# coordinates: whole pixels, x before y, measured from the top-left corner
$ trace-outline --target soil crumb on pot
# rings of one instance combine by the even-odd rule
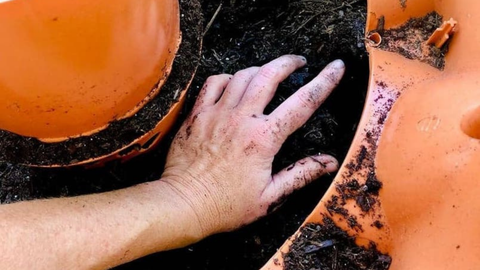
[[[374,101],[376,105],[373,115],[369,120],[370,126],[363,131],[365,137],[353,156],[346,164],[346,170],[340,176],[341,178],[335,186],[335,194],[325,200],[326,211],[323,215],[323,224],[308,224],[300,230],[300,234],[294,240],[289,252],[284,256],[285,270],[296,269],[336,269],[340,270],[361,269],[388,269],[392,260],[389,256],[378,251],[374,242],[370,242],[368,247],[357,246],[355,241],[368,226],[380,230],[384,227],[382,214],[377,211],[380,205],[379,193],[384,184],[377,178],[375,161],[379,139],[384,125],[389,113],[400,94],[396,90],[389,91],[385,82],[376,81],[376,91],[381,91]],[[343,224],[343,228],[348,228],[349,233],[341,229],[333,222],[332,218],[338,218],[338,224]],[[370,223],[362,222],[362,218],[368,216],[373,219]],[[360,211],[349,211],[353,207]]]
[[[361,247],[356,245],[355,238],[350,236],[335,225],[331,218],[325,217],[322,224],[317,224],[311,223],[302,228],[299,236],[294,240],[289,252],[284,255],[285,270],[326,270],[330,269],[343,270],[357,270],[361,269],[376,270],[384,270],[389,268],[392,260],[391,257],[378,251],[375,244],[371,242],[368,247]]]
[[[403,25],[397,28],[385,30],[382,35],[383,40],[379,47],[384,50],[398,53],[409,59],[415,59],[428,64],[438,69],[443,70],[445,63],[445,56],[448,50],[448,44],[440,49],[434,46],[427,45],[427,41],[437,28],[441,26],[443,17],[436,12],[432,12],[421,18],[413,18],[409,20]]]

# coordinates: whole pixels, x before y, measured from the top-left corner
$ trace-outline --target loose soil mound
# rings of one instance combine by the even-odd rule
[[[440,49],[431,45],[427,45],[427,41],[437,28],[441,26],[443,21],[442,16],[435,12],[432,12],[423,17],[410,19],[403,25],[397,28],[382,31],[383,40],[379,48],[389,51],[398,53],[409,59],[415,59],[426,63],[441,70],[445,67],[445,56],[448,50],[448,45],[447,45]]]
[[[374,243],[370,243],[369,247],[360,247],[356,245],[354,237],[350,236],[335,225],[333,221],[329,218],[324,218],[323,224],[309,224],[301,229],[301,235],[294,242],[289,253],[285,257],[285,270],[317,270],[321,269],[328,270],[332,269],[343,270],[358,270],[362,269],[375,270],[383,270],[388,269],[391,263],[391,258],[378,252]]]

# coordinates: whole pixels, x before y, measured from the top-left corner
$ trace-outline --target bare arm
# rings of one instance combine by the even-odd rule
[[[220,75],[209,78],[201,92],[191,115],[183,125],[172,145],[162,179],[157,181],[114,192],[78,197],[19,203],[0,207],[0,269],[106,269],[152,253],[182,247],[216,233],[230,231],[252,222],[267,214],[269,207],[277,201],[326,173],[335,171],[339,165],[332,156],[319,155],[306,158],[272,176],[272,163],[274,157],[287,137],[306,122],[338,83],[344,71],[343,62],[337,61],[330,65],[315,79],[287,100],[269,116],[262,113],[271,99],[279,83],[295,70],[305,64],[305,59],[295,56],[284,56],[260,68],[256,67],[241,71],[234,75]]]
[[[0,233],[2,237],[0,244],[0,269],[106,269],[158,251],[181,247],[200,240],[201,234],[194,219],[192,209],[162,181],[153,182],[114,192],[70,198],[55,199],[13,204],[0,207]]]

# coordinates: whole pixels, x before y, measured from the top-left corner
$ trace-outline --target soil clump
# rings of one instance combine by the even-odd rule
[[[379,47],[380,48],[387,51],[396,52],[409,59],[415,59],[428,64],[438,69],[443,70],[445,63],[445,56],[448,51],[448,43],[440,49],[432,45],[427,45],[427,41],[437,28],[441,26],[443,21],[442,16],[435,12],[432,12],[421,18],[413,18],[409,20],[403,25],[394,29],[389,29],[384,31],[380,30],[379,32],[382,36],[383,40]]]

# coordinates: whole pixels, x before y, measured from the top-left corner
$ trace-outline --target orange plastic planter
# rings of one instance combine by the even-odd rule
[[[171,70],[180,42],[180,16],[178,0],[73,0],[69,1],[51,0],[11,0],[0,3],[0,115],[0,130],[39,141],[38,145],[61,143],[77,138],[92,136],[109,128],[112,123],[132,117],[160,92]],[[185,93],[181,91],[177,95],[178,101],[154,128],[106,153],[83,160],[76,159],[64,164],[44,164],[39,160],[39,164],[48,166],[80,164],[117,157],[119,152],[133,145],[155,144],[148,140],[158,141],[174,122]],[[140,151],[128,151],[132,154]]]
[[[369,0],[367,34],[367,45],[370,55],[371,76],[367,101],[359,128],[346,160],[329,190],[302,227],[309,223],[321,223],[324,217],[331,217],[338,226],[356,238],[359,245],[366,245],[371,241],[376,243],[378,249],[392,257],[391,269],[477,269],[480,264],[479,221],[480,202],[477,198],[480,191],[480,91],[478,76],[480,70],[479,47],[480,2],[473,0],[428,0],[423,1]],[[431,29],[432,39],[423,45],[440,46],[447,40],[451,42],[444,69],[439,70],[424,62],[408,59],[399,53],[382,50],[382,32],[401,26],[411,18],[422,17],[433,11],[439,12],[446,22],[439,30]],[[358,200],[346,198],[342,207],[360,224],[354,228],[348,224],[345,216],[332,211],[333,197],[342,198],[342,185],[356,179],[361,187],[368,187],[368,180],[374,176],[384,184],[377,196],[367,197],[370,210],[366,212],[360,209]],[[283,259],[296,237],[301,237],[300,230],[284,244],[263,270],[284,269]],[[452,29],[454,25],[455,33],[452,38]]]

